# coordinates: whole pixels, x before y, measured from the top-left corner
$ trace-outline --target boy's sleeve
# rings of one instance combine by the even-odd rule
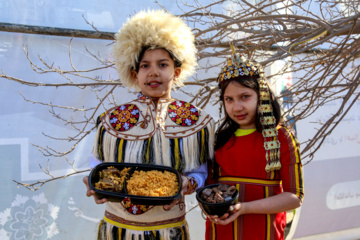
[[[96,125],[96,132],[92,149],[91,151],[90,164],[92,164],[92,159],[94,159],[102,162],[104,160],[103,151],[102,152],[103,146],[102,147],[103,142],[103,137],[105,132],[105,128],[102,126],[101,121],[101,117],[102,117],[106,114],[104,113],[97,118]],[[95,163],[97,162],[95,161],[94,161]]]
[[[103,162],[102,161],[96,158],[91,154],[89,160],[90,168],[94,168],[95,167],[99,164]]]
[[[197,169],[193,171],[189,172],[185,172],[184,175],[188,177],[194,177],[197,183],[197,188],[203,187],[208,174],[207,171],[207,163],[204,163]]]

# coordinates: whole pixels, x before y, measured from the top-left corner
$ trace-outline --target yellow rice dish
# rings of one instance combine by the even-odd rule
[[[156,170],[146,171],[135,171],[127,182],[127,190],[129,194],[134,195],[144,196],[163,197],[167,197],[176,195],[179,189],[179,186],[176,174],[168,171],[164,171],[164,172]]]

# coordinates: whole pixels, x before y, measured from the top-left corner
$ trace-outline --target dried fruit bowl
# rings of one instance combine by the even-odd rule
[[[224,202],[216,203],[207,202],[201,198],[202,194],[202,193],[205,189],[209,189],[220,186],[218,185],[220,184],[211,184],[213,185],[208,185],[202,188],[196,190],[196,198],[199,203],[202,207],[205,212],[210,215],[216,215],[220,217],[221,216],[229,212],[229,207],[234,204],[236,200],[238,197],[238,189],[234,192],[229,200],[225,200]]]

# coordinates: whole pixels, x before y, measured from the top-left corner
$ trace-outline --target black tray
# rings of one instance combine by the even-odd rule
[[[106,163],[102,163],[93,168],[89,176],[89,181],[88,181],[90,189],[95,191],[96,197],[101,198],[106,198],[110,201],[115,202],[121,202],[125,198],[129,197],[132,204],[141,205],[163,205],[171,203],[174,199],[181,199],[182,180],[181,176],[179,172],[173,168],[164,166],[154,165],[141,164],[127,163],[112,163],[108,162]],[[101,190],[95,188],[95,183],[99,181],[99,172],[109,167],[113,166],[121,171],[123,168],[130,167],[128,178],[130,177],[132,173],[136,170],[141,170],[145,171],[156,170],[164,172],[164,171],[168,171],[176,174],[178,182],[179,188],[177,194],[173,196],[169,197],[159,197],[143,196],[133,195],[127,194],[126,187],[126,180],[124,185],[123,192],[113,192]]]

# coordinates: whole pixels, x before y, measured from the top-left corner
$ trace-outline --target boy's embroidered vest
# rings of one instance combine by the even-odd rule
[[[189,103],[174,99],[159,100],[157,106],[149,99],[141,95],[138,99],[110,109],[99,117],[97,132],[92,152],[94,157],[104,162],[123,162],[152,164],[170,166],[176,169],[181,173],[195,170],[209,159],[213,159],[214,130],[215,124],[213,119],[208,114]],[[179,226],[185,224],[185,205],[183,200],[169,211],[164,211],[162,206],[141,206],[133,205],[126,199],[120,203],[108,202],[104,219],[108,223],[118,227],[142,231],[167,228]]]

